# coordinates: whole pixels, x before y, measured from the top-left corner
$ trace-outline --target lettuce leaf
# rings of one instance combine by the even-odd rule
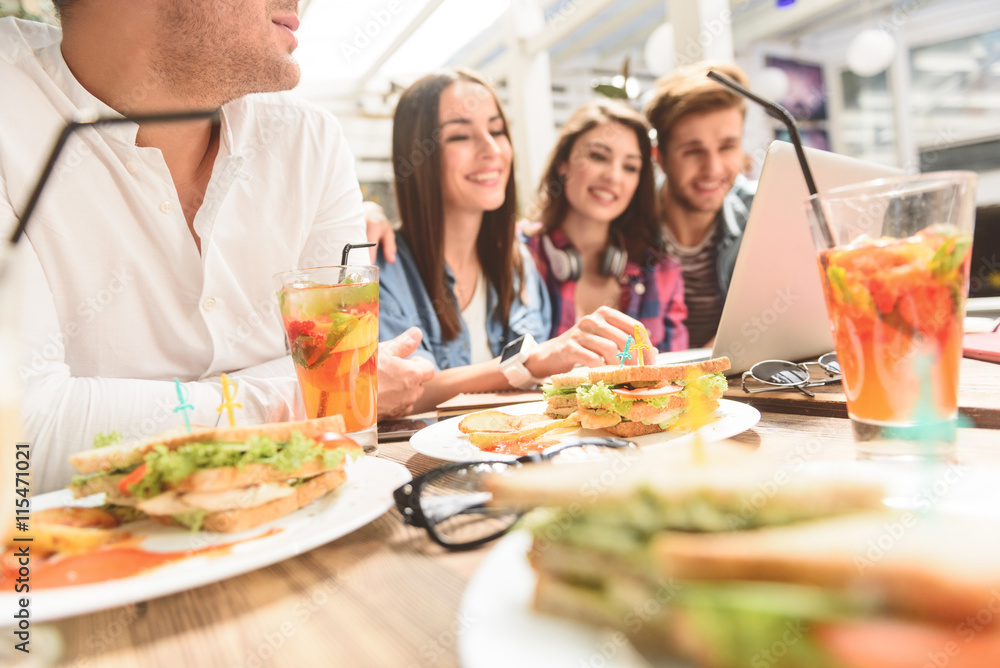
[[[135,497],[148,498],[160,494],[167,484],[176,484],[197,470],[235,466],[241,469],[250,464],[266,464],[290,474],[299,469],[307,462],[321,456],[325,465],[332,467],[341,463],[346,456],[343,450],[326,448],[298,432],[293,432],[287,443],[279,443],[268,437],[260,435],[253,436],[243,443],[207,442],[190,443],[171,451],[161,444],[145,456],[146,474],[139,482],[129,486],[130,491]]]
[[[588,385],[582,385],[578,386],[570,385],[557,386],[547,385],[543,385],[542,390],[543,398],[547,399],[556,396],[569,396],[575,394],[579,387],[591,387]]]
[[[116,430],[108,433],[98,433],[93,436],[93,448],[100,448],[105,447],[123,442],[123,435]]]

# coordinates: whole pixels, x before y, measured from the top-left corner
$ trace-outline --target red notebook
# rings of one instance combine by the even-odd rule
[[[982,360],[991,362],[1000,363],[1000,332],[993,332],[991,333],[982,333],[968,334],[964,335],[963,346],[963,353],[964,357]]]

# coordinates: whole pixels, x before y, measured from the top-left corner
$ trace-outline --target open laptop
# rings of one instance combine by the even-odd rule
[[[728,356],[732,364],[730,374],[742,373],[759,361],[771,359],[798,361],[816,357],[834,349],[821,286],[816,254],[805,206],[809,192],[792,144],[776,140],[768,148],[736,263],[711,356]],[[806,148],[806,156],[819,192],[840,186],[898,174],[901,170],[824,151]]]

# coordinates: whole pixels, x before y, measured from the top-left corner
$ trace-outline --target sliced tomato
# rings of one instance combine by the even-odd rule
[[[907,668],[931,665],[952,668],[977,668],[1000,665],[1000,635],[994,631],[981,629],[978,633],[966,622],[955,625],[939,626],[894,620],[877,619],[825,625],[816,628],[816,636],[821,645],[838,664],[850,668]]]
[[[120,480],[117,486],[122,493],[131,496],[131,492],[128,490],[129,486],[137,483],[142,480],[147,470],[147,464],[142,464]]]
[[[611,390],[617,395],[625,398],[634,399],[645,399],[664,396],[684,390],[683,386],[667,383],[650,387],[634,389],[621,388]]]
[[[349,438],[341,434],[333,432],[326,432],[313,439],[325,449],[336,449],[340,447],[345,447],[357,446],[356,442]]]

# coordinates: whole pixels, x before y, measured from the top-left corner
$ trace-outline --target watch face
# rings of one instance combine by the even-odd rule
[[[524,341],[524,336],[522,335],[512,341],[503,348],[501,359],[501,363],[510,360],[517,356],[521,349]]]

